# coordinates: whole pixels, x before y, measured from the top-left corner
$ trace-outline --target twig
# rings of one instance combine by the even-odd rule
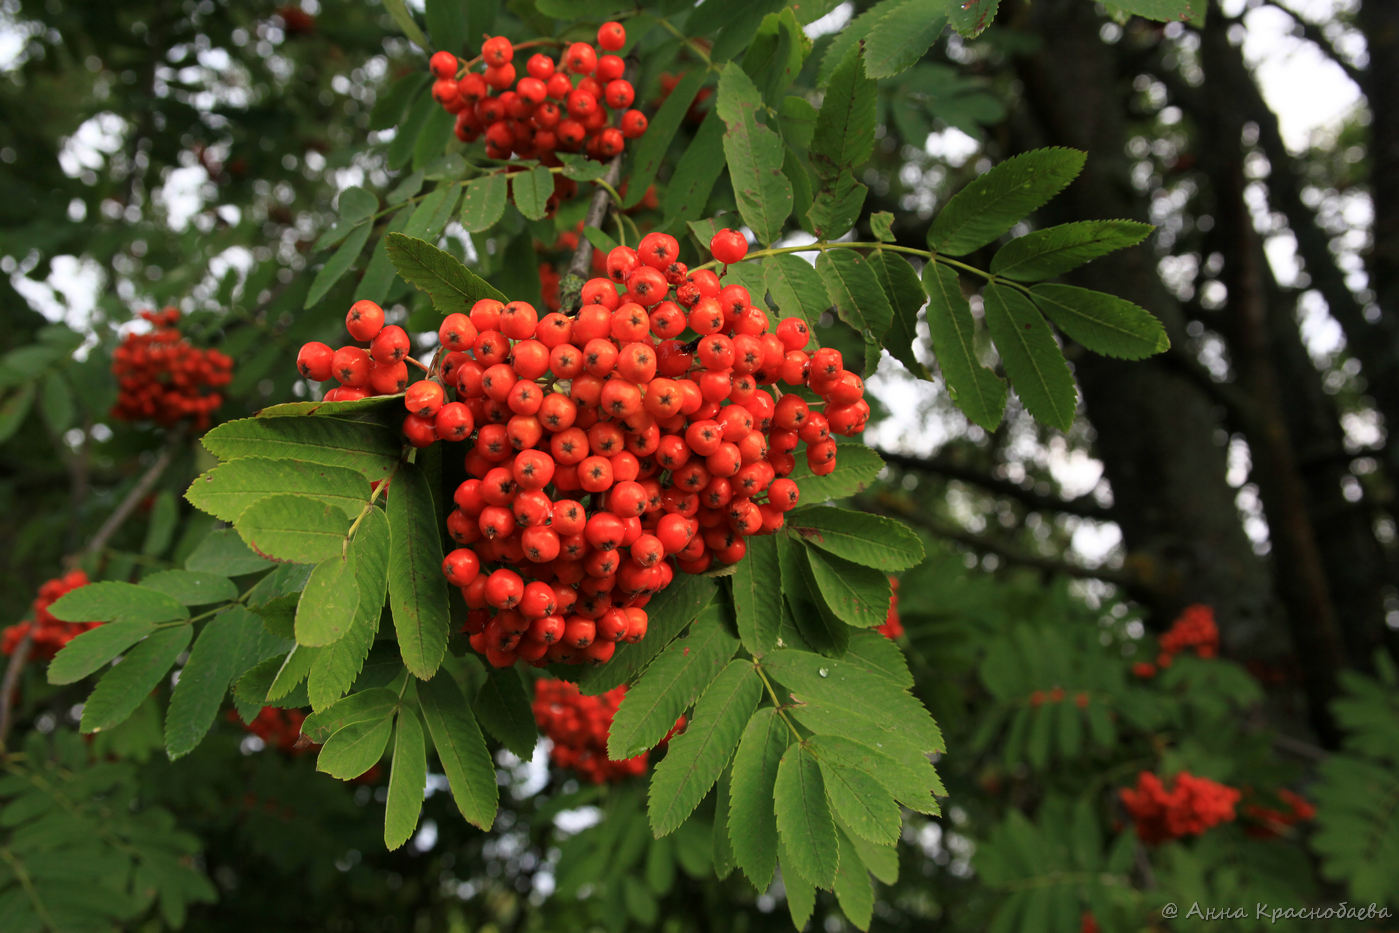
[[[28,659],[33,641],[32,627],[23,637],[16,647],[7,665],[3,680],[0,684],[0,758],[4,755],[7,737],[12,724],[12,711],[18,679],[22,670]]]
[[[130,490],[125,498],[117,507],[82,550],[72,561],[97,553],[106,547],[108,541],[124,523],[139,504],[150,492],[172,461],[177,450],[184,437],[183,431],[172,432],[156,459]]]
[[[1366,85],[1363,73],[1346,59],[1324,33],[1321,27],[1303,17],[1278,0],[1269,0],[1269,5],[1289,16],[1300,31],[1302,37],[1316,45],[1321,52],[1341,69],[1347,77],[1359,87],[1363,89]]]
[[[909,470],[936,474],[944,477],[978,486],[991,493],[1015,499],[1034,511],[1053,511],[1101,521],[1113,521],[1111,510],[1102,506],[1089,494],[1069,499],[1043,493],[1020,483],[990,475],[974,467],[958,463],[945,456],[920,457],[876,448],[875,452],[887,463]]]
[[[606,217],[612,195],[620,179],[622,158],[622,154],[618,153],[609,163],[602,180],[606,185],[598,185],[594,192],[584,219],[584,228],[592,227],[600,229]],[[568,267],[567,274],[581,278],[587,278],[592,258],[593,244],[583,235]]]

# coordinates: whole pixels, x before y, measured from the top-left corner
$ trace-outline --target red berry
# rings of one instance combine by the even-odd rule
[[[597,35],[597,46],[604,50],[613,52],[621,50],[626,45],[626,32],[624,27],[620,22],[610,21],[600,25]]]
[[[726,228],[715,233],[710,242],[710,250],[715,260],[725,264],[732,264],[741,261],[747,253],[748,246],[746,238],[740,232]]]
[[[377,303],[367,300],[359,300],[352,305],[346,316],[346,329],[355,340],[366,342],[373,340],[380,332],[384,325],[384,311]]]

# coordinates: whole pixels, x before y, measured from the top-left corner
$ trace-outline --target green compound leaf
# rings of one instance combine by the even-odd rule
[[[526,218],[532,220],[542,220],[547,212],[547,203],[554,190],[554,180],[551,172],[545,166],[537,165],[527,171],[510,174],[510,186],[515,205]]]
[[[421,710],[458,809],[467,821],[483,830],[489,830],[494,821],[498,805],[498,789],[493,762],[479,727],[465,698],[453,680],[444,673],[418,686]]]
[[[349,690],[359,675],[377,634],[386,593],[389,552],[389,528],[385,513],[376,508],[367,512],[350,544],[350,553],[354,560],[356,585],[359,597],[354,617],[344,635],[318,653],[307,677],[308,694],[313,709],[321,710],[336,702]]]
[[[244,511],[235,528],[246,543],[257,553],[268,558],[299,563],[316,563],[339,556],[351,519],[339,508],[314,499],[291,495],[278,495],[259,500]]]
[[[385,242],[390,261],[405,280],[430,296],[434,306],[441,314],[468,313],[477,300],[488,297],[507,302],[507,296],[468,269],[452,255],[423,240],[407,236],[401,233],[386,234]]]
[[[733,660],[707,689],[696,705],[693,718],[684,732],[670,743],[666,756],[654,770],[648,794],[648,812],[653,832],[658,838],[674,832],[690,815],[703,799],[728,764],[738,744],[744,728],[761,696],[763,686],[751,661]]]
[[[799,317],[805,319],[809,327],[814,327],[831,304],[823,281],[811,263],[794,254],[780,254],[763,260],[764,284],[771,297],[770,311],[775,315]]]
[[[1006,398],[1006,386],[995,374],[981,363],[975,348],[974,325],[969,303],[962,291],[955,270],[930,261],[923,269],[922,279],[929,298],[927,318],[936,358],[953,401],[972,422],[989,431],[997,428],[1003,415]]]
[[[1033,302],[1067,335],[1093,352],[1122,359],[1137,360],[1162,352],[1169,348],[1170,342],[1160,321],[1144,309],[1125,299],[1106,293],[1068,285],[1045,284],[1032,287]]]
[[[201,441],[210,452],[222,461],[248,457],[297,461],[356,470],[371,481],[383,480],[399,461],[403,446],[401,435],[378,425],[326,417],[287,417],[283,418],[252,418],[226,422],[209,431]]]
[[[398,711],[385,814],[384,841],[389,850],[397,849],[410,839],[417,827],[421,813],[427,781],[426,745],[422,724],[413,709],[404,707]]]
[[[792,740],[792,732],[774,707],[767,707],[754,714],[745,729],[733,762],[727,820],[736,864],[759,891],[765,891],[771,883],[777,860],[777,828],[774,805],[774,788],[779,762]]]
[[[349,270],[359,256],[367,242],[371,231],[371,225],[364,224],[354,228],[321,268],[313,280],[302,307],[308,309],[320,302],[330,290]]]
[[[648,618],[647,636],[638,643],[620,646],[607,664],[587,670],[576,682],[584,695],[600,695],[622,684],[632,682],[674,638],[709,606],[718,590],[718,584],[711,578],[681,573],[669,586],[653,597],[646,607]]]
[[[858,764],[841,755],[839,746],[825,749],[826,754],[816,756],[824,779],[829,803],[842,826],[860,837],[881,845],[894,845],[899,839],[902,821],[901,811],[893,796],[875,776],[861,769]]]
[[[832,179],[845,170],[856,168],[869,159],[874,147],[876,83],[865,76],[865,65],[860,46],[854,45],[846,52],[833,72],[818,114],[809,150],[809,157],[813,168],[821,179]]]
[[[111,728],[126,720],[156,687],[165,679],[176,660],[189,644],[193,629],[188,624],[156,631],[128,652],[119,663],[104,675],[84,705],[80,727],[83,733],[92,733]]]
[[[815,263],[816,270],[826,286],[827,293],[840,318],[868,338],[878,340],[888,331],[893,319],[893,310],[881,287],[869,260],[852,250],[840,249],[822,252]]]
[[[387,512],[390,534],[388,569],[388,592],[398,644],[406,667],[418,678],[426,680],[433,677],[445,654],[450,625],[447,584],[441,573],[442,553],[437,513],[426,477],[415,464],[404,464],[395,478],[388,495]]]
[[[781,625],[782,595],[780,588],[773,586],[773,581],[780,577],[776,538],[770,535],[750,537],[745,558],[739,562],[730,580],[738,632],[745,648],[756,657],[760,657],[775,646]]]
[[[316,769],[341,780],[351,780],[364,774],[382,758],[393,732],[393,720],[387,716],[380,719],[351,723],[331,735],[322,748],[317,759]]]
[[[1072,376],[1048,325],[1029,298],[1017,290],[993,283],[984,290],[984,309],[988,329],[999,353],[1007,376],[1026,409],[1038,420],[1062,431],[1068,430],[1074,419],[1076,392]]]
[[[504,214],[508,192],[508,182],[503,172],[493,172],[474,179],[464,187],[460,218],[464,228],[470,233],[479,233],[490,229],[498,223]]]
[[[979,35],[992,24],[997,13],[1000,0],[957,0],[948,6],[951,24],[964,38],[973,38]]]
[[[301,732],[313,743],[323,743],[332,735],[352,723],[381,720],[391,716],[398,705],[399,697],[393,690],[377,687],[351,694],[324,710],[313,713],[304,720]]]
[[[155,623],[147,621],[120,621],[108,623],[82,633],[66,644],[55,656],[48,668],[47,679],[50,684],[63,685],[76,682],[103,667],[120,654],[157,629]]]
[[[1043,229],[1012,240],[999,249],[992,259],[990,272],[1021,282],[1036,282],[1055,277],[1111,252],[1138,244],[1155,229],[1152,225],[1131,220],[1099,220],[1071,222]]]
[[[872,920],[875,898],[875,892],[868,872],[861,862],[850,838],[840,832],[839,858],[840,862],[833,889],[839,905],[846,917],[858,930],[867,931]]]
[[[862,444],[852,443],[839,446],[835,471],[823,476],[813,475],[804,458],[799,456],[790,477],[798,486],[801,502],[805,504],[818,504],[825,501],[841,499],[858,493],[869,487],[884,467],[883,461],[877,453]]]
[[[155,572],[144,577],[140,583],[140,587],[156,590],[174,598],[186,606],[202,606],[234,600],[238,595],[237,586],[228,577],[217,574],[176,569]]]
[[[871,78],[884,78],[899,74],[916,64],[927,52],[943,31],[947,24],[947,0],[906,0],[882,15],[872,26],[865,44],[868,58],[867,69]]]
[[[940,810],[933,794],[946,794],[933,766],[924,753],[893,745],[885,740],[886,735],[865,729],[856,737],[836,732],[824,732],[819,721],[797,717],[799,721],[819,732],[808,740],[809,747],[818,758],[841,762],[842,767],[855,769],[872,776],[898,801],[918,812],[937,816]]]
[[[144,621],[153,623],[183,620],[189,618],[189,610],[178,599],[158,590],[122,582],[100,581],[73,589],[50,605],[48,611],[58,620],[70,622]]]
[[[954,195],[936,216],[928,232],[927,241],[930,248],[937,252],[959,257],[991,242],[1053,197],[1073,180],[1083,168],[1085,154],[1078,150],[1056,147],[1033,150],[1013,157],[997,165]]]
[[[329,646],[344,636],[355,619],[360,597],[353,555],[347,552],[342,555],[337,554],[316,565],[306,583],[297,606],[294,623],[295,636],[298,644],[311,647]]]
[[[526,762],[530,759],[538,739],[538,733],[525,683],[515,668],[492,669],[488,673],[477,695],[474,709],[482,726],[517,757]]]
[[[923,560],[925,553],[921,539],[905,525],[893,519],[868,513],[832,507],[803,508],[789,515],[785,527],[811,545],[854,563],[890,572],[896,572],[912,568]]]
[[[711,112],[702,122],[689,146],[680,157],[662,198],[663,228],[673,230],[676,224],[695,219],[705,214],[709,197],[724,168],[724,125],[717,112]]]
[[[810,579],[821,599],[822,605],[838,619],[848,625],[860,628],[871,628],[885,623],[892,593],[888,576],[884,572],[824,554],[812,548],[805,548],[805,554],[809,563]]]
[[[914,680],[901,650],[896,642],[878,633],[865,631],[851,634],[847,652],[841,660],[859,666],[870,672],[883,677],[901,688],[913,688]]]
[[[636,142],[630,158],[630,178],[624,207],[632,207],[639,203],[652,183],[695,96],[709,77],[704,69],[692,69],[687,71],[648,122],[646,131]],[[683,178],[677,171],[675,179]]]
[[[714,680],[738,648],[738,641],[728,634],[718,617],[696,623],[688,636],[674,641],[662,651],[628,690],[614,717],[607,741],[608,758],[618,760],[633,757],[654,747],[676,723],[677,719]]]
[[[918,342],[917,325],[918,313],[928,299],[918,274],[907,260],[896,254],[879,250],[869,255],[869,262],[893,310],[891,326],[884,339],[884,345],[913,375],[925,379],[931,378],[928,370],[917,358],[914,348]]]
[[[784,866],[791,860],[791,868],[801,877],[822,888],[829,889],[833,887],[839,862],[838,838],[826,797],[825,786],[818,762],[803,745],[794,745],[783,754],[777,771],[774,789],[776,825],[783,844]]]
[[[716,111],[727,128],[723,138],[723,148],[740,214],[761,243],[770,244],[778,238],[793,207],[792,185],[782,172],[785,150],[781,137],[757,118],[764,105],[760,93],[739,65],[729,61],[722,70],[718,86]]]
[[[1208,4],[1199,0],[1104,0],[1104,5],[1112,12],[1123,16],[1136,15],[1163,22],[1185,21],[1197,26],[1203,26]]]

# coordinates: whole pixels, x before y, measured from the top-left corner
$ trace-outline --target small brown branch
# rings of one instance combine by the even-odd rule
[[[963,545],[981,553],[994,555],[1010,564],[1053,574],[1060,574],[1078,579],[1094,579],[1128,589],[1141,589],[1145,583],[1134,574],[1108,568],[1091,568],[1053,557],[1031,553],[942,521],[894,497],[864,495],[855,498],[855,504],[865,510],[896,517],[923,529],[937,537]]]
[[[104,549],[110,539],[121,527],[144,498],[149,494],[171,463],[184,437],[184,431],[173,431],[157,457],[140,477],[121,502],[80,552],[68,561],[74,564],[83,557],[98,553]]]
[[[1269,0],[1269,5],[1284,13],[1292,19],[1301,37],[1312,43],[1328,58],[1340,68],[1351,81],[1361,88],[1366,87],[1363,73],[1345,58],[1326,35],[1320,26],[1306,19],[1279,0]]]
[[[0,758],[5,754],[6,742],[12,723],[12,711],[19,677],[28,659],[33,641],[32,628],[19,642],[9,660],[0,687]]]
[[[606,218],[611,198],[611,189],[615,189],[620,179],[622,156],[620,152],[609,163],[603,179],[607,184],[597,186],[594,192],[584,219],[584,228],[592,227],[600,229]],[[584,279],[588,277],[592,259],[593,245],[584,234],[580,239],[566,274]]]
[[[1089,494],[1069,499],[1041,492],[1024,484],[991,475],[980,469],[957,462],[946,456],[920,457],[876,448],[875,452],[886,462],[902,469],[940,475],[950,479],[978,486],[990,493],[1016,500],[1032,510],[1057,512],[1102,521],[1113,521],[1111,510],[1101,505]]]

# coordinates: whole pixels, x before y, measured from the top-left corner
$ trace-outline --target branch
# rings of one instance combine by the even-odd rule
[[[4,674],[3,682],[0,682],[0,758],[4,755],[6,741],[12,724],[12,711],[18,679],[22,670],[28,659],[33,641],[33,631],[31,627],[18,644],[10,658]]]
[[[1361,88],[1365,87],[1364,76],[1361,70],[1346,60],[1320,27],[1300,15],[1278,0],[1269,0],[1268,4],[1291,18],[1302,37],[1316,45],[1321,52],[1338,66],[1352,82]]]
[[[594,192],[584,219],[584,228],[592,227],[600,229],[607,216],[611,194],[619,182],[623,155],[619,153],[610,161],[603,179],[607,185],[598,185]],[[584,234],[580,239],[565,276],[574,276],[580,279],[588,279],[592,259],[593,245]]]
[[[926,512],[887,495],[875,496],[866,495],[855,497],[854,502],[863,509],[901,519],[925,530],[936,537],[956,542],[979,552],[994,555],[1011,564],[1053,574],[1060,574],[1079,579],[1094,579],[1128,589],[1141,589],[1146,584],[1137,575],[1109,568],[1091,568],[1056,558],[1028,552],[937,519]]]
[[[172,461],[177,450],[184,437],[183,431],[173,431],[156,459],[141,476],[122,501],[79,554],[69,560],[72,564],[84,557],[98,553],[104,549],[110,539],[124,523],[139,504],[150,492]]]
[[[991,493],[1016,500],[1035,511],[1052,511],[1102,521],[1113,521],[1112,510],[1100,505],[1090,493],[1070,499],[1040,492],[1031,487],[1014,481],[993,476],[979,469],[955,461],[945,456],[920,457],[872,447],[886,462],[907,470],[936,474],[951,479],[976,485]]]

